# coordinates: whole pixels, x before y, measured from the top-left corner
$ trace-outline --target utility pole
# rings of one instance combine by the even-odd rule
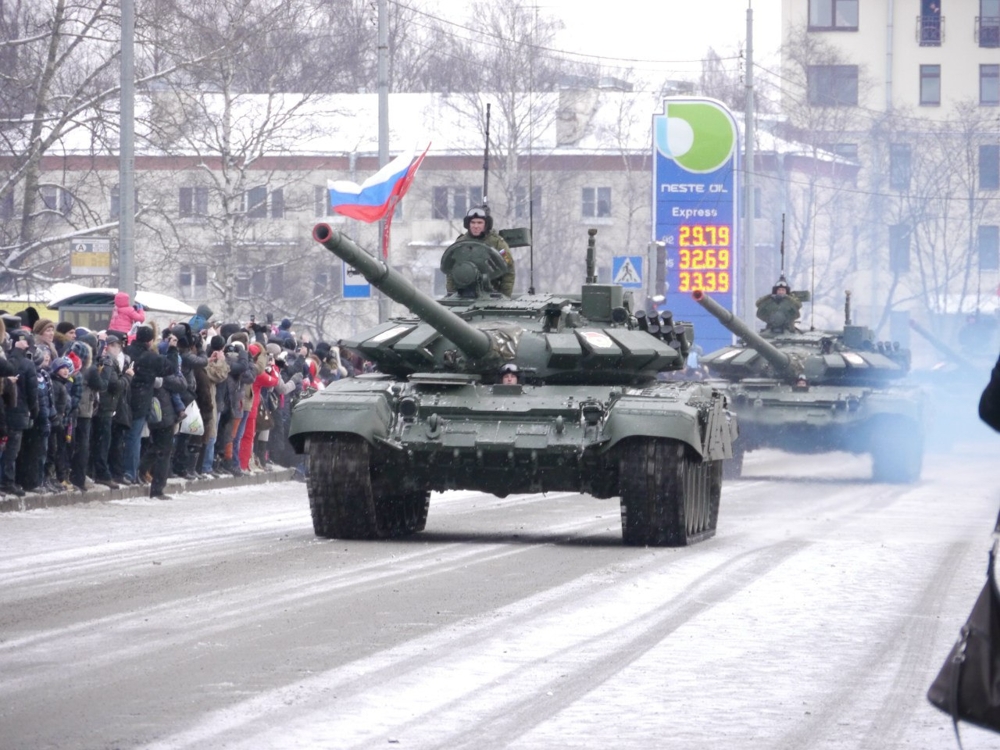
[[[134,0],[121,0],[121,42],[120,87],[119,204],[119,233],[118,251],[119,255],[118,282],[119,289],[128,293],[134,303],[136,288],[134,242],[135,193],[134,168],[134,41],[135,15]]]
[[[385,167],[389,160],[388,85],[388,33],[387,0],[378,0],[378,48],[377,53],[379,168]],[[379,290],[378,305],[380,323],[389,319],[391,300]],[[383,260],[388,267],[390,263],[388,238],[385,237],[385,218],[378,225]]]
[[[755,208],[754,197],[754,105],[753,78],[753,13],[748,0],[746,41],[745,110],[744,137],[745,136],[743,181],[744,189],[743,262],[744,266],[743,315],[745,320],[755,320],[755,274],[754,219]]]

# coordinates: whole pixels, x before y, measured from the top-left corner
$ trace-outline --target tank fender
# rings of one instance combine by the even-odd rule
[[[354,434],[373,444],[378,440],[388,436],[393,417],[385,392],[374,391],[351,393],[338,392],[335,401],[322,391],[297,403],[294,408],[288,438],[298,454],[305,451],[305,438],[315,434]]]
[[[677,409],[677,402],[665,400],[659,403],[653,402],[647,398],[633,398],[623,397],[614,403],[605,421],[605,433],[610,435],[611,439],[604,446],[604,450],[609,450],[622,440],[634,437],[646,437],[674,439],[688,444],[700,457],[704,456],[698,411],[692,407]]]

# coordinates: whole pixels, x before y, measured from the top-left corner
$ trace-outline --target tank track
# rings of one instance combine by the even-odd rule
[[[316,536],[341,539],[373,539],[405,536],[425,529],[429,505],[429,492],[393,489],[388,477],[377,477],[373,482],[370,446],[362,438],[350,435],[313,437],[309,450],[309,473],[307,486],[314,529]]]
[[[624,445],[620,459],[619,478],[623,541],[629,546],[684,546],[709,538],[715,534],[721,497],[722,461],[703,462],[691,453],[683,443],[662,439],[635,439]]]

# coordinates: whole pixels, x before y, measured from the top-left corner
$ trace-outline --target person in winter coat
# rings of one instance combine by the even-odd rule
[[[171,395],[187,393],[187,383],[181,375],[177,374],[180,366],[179,355],[175,346],[170,346],[166,355],[160,356],[160,370],[155,383],[153,396],[159,402],[162,415],[160,422],[149,425],[150,437],[148,456],[143,459],[149,466],[151,475],[150,490],[150,497],[165,500],[172,499],[164,493],[169,472],[175,427],[180,419],[180,413],[175,410]]]
[[[46,366],[60,356],[58,349],[55,342],[56,334],[56,326],[54,322],[48,319],[40,319],[34,326],[32,330],[36,348],[46,348],[49,353],[50,362]]]
[[[131,304],[128,292],[118,291],[114,298],[115,309],[106,331],[116,334],[121,340],[125,341],[134,323],[142,323],[146,320],[143,306],[138,302]]]
[[[1000,358],[991,373],[991,379],[982,393],[979,405],[979,414],[981,419],[995,430],[1000,431]]]
[[[81,359],[81,367],[78,376],[83,384],[81,396],[77,409],[76,423],[73,434],[70,479],[75,489],[81,492],[86,492],[86,476],[90,457],[91,443],[91,431],[93,418],[97,411],[100,397],[108,388],[108,378],[94,361],[91,344],[80,340],[73,344],[72,351]]]
[[[207,367],[200,371],[195,371],[198,382],[199,405],[207,406],[207,412],[203,407],[203,416],[205,424],[205,432],[203,442],[203,455],[199,471],[204,475],[212,474],[214,470],[215,448],[218,436],[219,412],[218,394],[220,385],[224,386],[229,376],[230,366],[223,351],[225,343],[221,336],[215,335],[209,341]]]
[[[97,366],[102,379],[106,381],[106,390],[101,393],[98,405],[93,417],[92,430],[92,460],[94,481],[115,490],[120,486],[113,478],[108,462],[113,430],[113,419],[124,384],[117,356],[122,350],[121,341],[115,333],[106,334],[104,352],[98,356]]]
[[[162,357],[152,348],[156,333],[152,326],[142,325],[137,328],[134,341],[126,347],[125,351],[133,363],[134,373],[131,383],[130,396],[130,404],[132,415],[131,426],[125,442],[123,475],[132,483],[137,482],[140,457],[140,449],[143,429],[146,425],[154,394],[154,385],[162,369]]]
[[[28,351],[31,345],[30,332],[22,327],[8,332],[11,348],[8,354],[9,363],[17,370],[16,382],[6,409],[7,433],[7,440],[0,465],[2,476],[0,483],[0,493],[22,496],[26,493],[16,482],[17,459],[21,448],[23,432],[31,427],[38,414],[37,377],[35,365]]]
[[[65,357],[68,350],[75,339],[76,334],[74,324],[68,321],[62,321],[56,325],[54,339],[54,343],[59,357]]]
[[[23,432],[21,449],[18,461],[17,471],[18,483],[27,491],[44,491],[48,489],[45,485],[45,475],[44,470],[49,436],[51,428],[50,421],[53,408],[49,368],[50,361],[48,348],[38,344],[36,339],[36,346],[32,356],[36,371],[38,407],[37,417],[33,419],[30,428]]]
[[[70,423],[70,412],[69,393],[72,364],[67,358],[59,358],[50,365],[50,382],[53,406],[53,410],[50,420],[50,431],[48,459],[52,466],[55,484],[62,489],[70,489],[69,476],[70,457],[67,439],[67,429]]]
[[[255,342],[249,346],[249,353],[259,371],[252,384],[251,397],[247,422],[239,447],[239,458],[241,470],[245,472],[250,470],[250,465],[256,439],[256,425],[262,389],[274,387],[279,381],[277,369],[269,359],[267,351],[259,344]]]
[[[257,374],[254,363],[250,359],[243,342],[236,340],[225,348],[227,362],[230,366],[230,373],[226,383],[229,412],[225,427],[220,424],[219,432],[222,443],[222,469],[236,476],[243,476],[239,461],[239,441],[243,435],[252,393],[248,396],[246,391],[252,384]]]
[[[181,394],[182,409],[180,414],[185,414],[192,403],[196,402],[197,390],[197,372],[203,372],[208,365],[208,358],[200,350],[201,337],[193,334],[187,325],[176,327],[178,357],[180,362],[180,373],[187,385],[187,390]],[[197,459],[201,451],[202,437],[179,433],[175,437],[173,460],[173,473],[186,479],[196,479],[196,467]]]

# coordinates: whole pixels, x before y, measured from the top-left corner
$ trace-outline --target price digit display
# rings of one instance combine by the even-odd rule
[[[725,225],[684,224],[678,227],[678,247],[677,256],[678,281],[677,292],[687,293],[697,291],[725,293],[730,291],[731,281],[731,250],[729,246],[730,227]]]

